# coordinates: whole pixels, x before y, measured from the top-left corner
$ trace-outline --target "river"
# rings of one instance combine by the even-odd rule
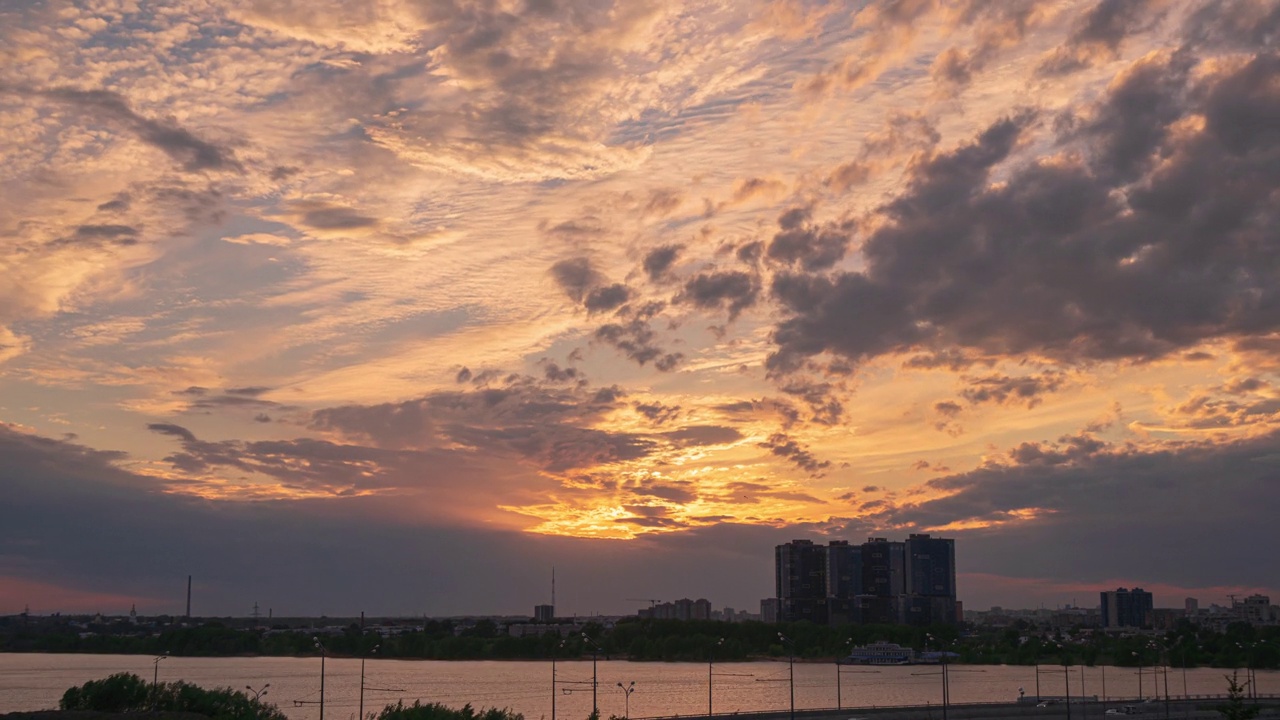
[[[365,668],[365,713],[399,699],[441,702],[452,706],[503,707],[522,713],[527,720],[548,720],[552,717],[551,662],[519,661],[409,661],[370,659]],[[158,663],[161,681],[183,680],[207,687],[258,688],[270,682],[265,699],[274,702],[293,720],[319,720],[320,658],[169,658]],[[627,699],[618,684],[636,683],[630,699],[630,716],[636,718],[707,713],[708,666],[704,663],[639,663],[599,660],[596,670],[600,716],[625,715]],[[133,672],[151,681],[155,667],[150,657],[60,654],[0,654],[0,712],[55,708],[64,689],[117,672]],[[927,704],[941,702],[941,684],[937,666],[905,666],[878,668],[842,666],[839,691],[841,707]],[[789,705],[789,666],[784,662],[716,663],[713,668],[714,712],[786,709]],[[1021,688],[1030,696],[1036,695],[1036,667],[951,665],[950,674],[951,702],[1013,701]],[[355,720],[359,701],[360,665],[358,658],[325,660],[326,720]],[[588,659],[556,663],[561,693],[556,696],[557,719],[584,720],[591,711],[592,662]],[[796,709],[837,707],[837,675],[833,664],[794,664]],[[1136,668],[1084,668],[1084,694],[1109,697],[1137,697],[1139,678]],[[1224,669],[1197,668],[1186,672],[1186,688],[1191,694],[1225,693]],[[1040,666],[1040,693],[1046,697],[1065,694],[1062,666]],[[1259,693],[1280,693],[1280,672],[1258,670]],[[1171,695],[1183,693],[1183,671],[1171,668],[1166,679]],[[1082,668],[1070,668],[1070,693],[1079,696]],[[1152,695],[1152,673],[1148,667],[1142,675],[1142,695]],[[1162,695],[1165,677],[1158,678]]]

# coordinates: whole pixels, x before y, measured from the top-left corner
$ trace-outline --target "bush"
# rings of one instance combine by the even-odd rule
[[[149,710],[198,713],[217,720],[288,720],[275,705],[251,698],[245,693],[228,688],[206,689],[181,681],[161,683],[153,687],[135,674],[119,673],[100,680],[90,681],[81,686],[67,689],[59,703],[60,710],[90,710],[104,712],[137,712]]]
[[[60,710],[88,710],[106,712],[131,712],[149,709],[150,688],[145,681],[136,675],[128,673],[118,673],[100,680],[87,681],[84,685],[67,689],[59,702]]]
[[[523,715],[504,709],[492,708],[476,712],[469,703],[460,709],[456,709],[437,703],[422,704],[417,700],[409,707],[398,701],[395,705],[388,705],[376,715],[376,720],[523,720]]]

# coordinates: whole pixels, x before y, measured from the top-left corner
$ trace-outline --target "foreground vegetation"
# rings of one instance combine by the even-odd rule
[[[136,675],[128,673],[118,673],[100,680],[95,680],[66,690],[59,703],[59,710],[82,710],[119,713],[130,712],[189,712],[204,715],[215,720],[287,720],[286,715],[273,705],[229,688],[207,689],[181,681],[150,684]]]
[[[483,659],[537,659],[590,657],[596,646],[600,657],[650,661],[704,661],[713,655],[720,661],[786,657],[791,651],[801,660],[829,660],[847,653],[850,647],[883,639],[919,649],[947,649],[958,654],[957,662],[979,664],[1024,664],[1045,663],[1188,666],[1280,668],[1280,628],[1255,628],[1239,622],[1220,632],[1186,623],[1161,636],[1116,637],[1079,630],[1043,631],[1025,623],[1006,628],[965,630],[957,627],[849,626],[835,628],[802,623],[776,625],[757,622],[672,621],[627,619],[610,628],[590,624],[584,629],[594,642],[586,643],[579,632],[513,638],[488,619],[462,629],[447,621],[433,621],[383,638],[352,624],[339,633],[322,636],[330,656],[361,656],[378,644],[378,657],[448,660]],[[0,622],[0,652],[57,652],[207,656],[303,656],[316,654],[312,629],[279,627],[269,630],[231,627],[215,621],[192,627],[168,626],[152,629],[135,626],[91,628],[91,634],[64,622],[22,626]],[[779,631],[795,642],[793,647],[780,642]]]
[[[135,674],[119,673],[67,689],[60,701],[58,709],[66,711],[91,711],[115,713],[149,712],[154,713],[174,712],[195,713],[216,720],[288,720],[275,705],[228,688],[206,689],[181,681],[151,685]],[[370,720],[523,720],[523,716],[506,709],[474,710],[470,704],[458,709],[435,703],[424,704],[416,701],[410,706],[399,702],[368,714]]]

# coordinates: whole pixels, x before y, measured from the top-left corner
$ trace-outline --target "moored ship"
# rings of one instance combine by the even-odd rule
[[[916,662],[916,654],[913,648],[905,648],[895,643],[881,641],[862,646],[854,647],[846,658],[840,661],[845,664],[874,665],[908,665]]]

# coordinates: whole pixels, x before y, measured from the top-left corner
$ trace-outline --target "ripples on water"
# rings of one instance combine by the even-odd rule
[[[532,720],[551,720],[551,662],[520,661],[407,661],[372,659],[366,663],[365,713],[397,700],[509,708]],[[314,658],[170,658],[159,665],[161,681],[183,680],[207,687],[271,685],[265,699],[275,703],[294,720],[319,720],[319,705],[293,703],[319,701],[320,659]],[[603,718],[624,715],[624,694],[617,684],[637,683],[629,705],[633,718],[707,713],[707,664],[694,663],[637,663],[601,660],[597,666],[599,708]],[[66,688],[118,672],[132,672],[150,680],[154,669],[149,656],[0,654],[0,712],[53,708]],[[844,666],[841,678],[841,704],[846,707],[938,703],[942,697],[938,668],[926,666],[874,668]],[[717,663],[714,667],[714,707],[715,713],[789,708],[788,662]],[[1035,696],[1036,668],[1017,666],[951,666],[951,702],[1000,702],[1016,699],[1019,687]],[[355,720],[361,680],[359,659],[327,659],[325,720]],[[591,711],[592,662],[588,660],[556,663],[561,692],[556,698],[556,720],[584,720]],[[795,695],[797,709],[836,707],[836,672],[833,664],[795,664]],[[1104,677],[1108,697],[1138,696],[1138,673],[1134,668],[1085,668],[1084,694],[1102,696]],[[1223,693],[1226,688],[1223,669],[1198,668],[1186,672],[1189,693]],[[1041,666],[1041,695],[1064,695],[1062,667]],[[1258,671],[1259,692],[1280,692],[1280,673]],[[1170,669],[1168,687],[1174,695],[1183,693],[1182,670]],[[1070,671],[1070,694],[1080,695],[1081,667]],[[1144,696],[1152,695],[1150,668],[1142,677]]]

